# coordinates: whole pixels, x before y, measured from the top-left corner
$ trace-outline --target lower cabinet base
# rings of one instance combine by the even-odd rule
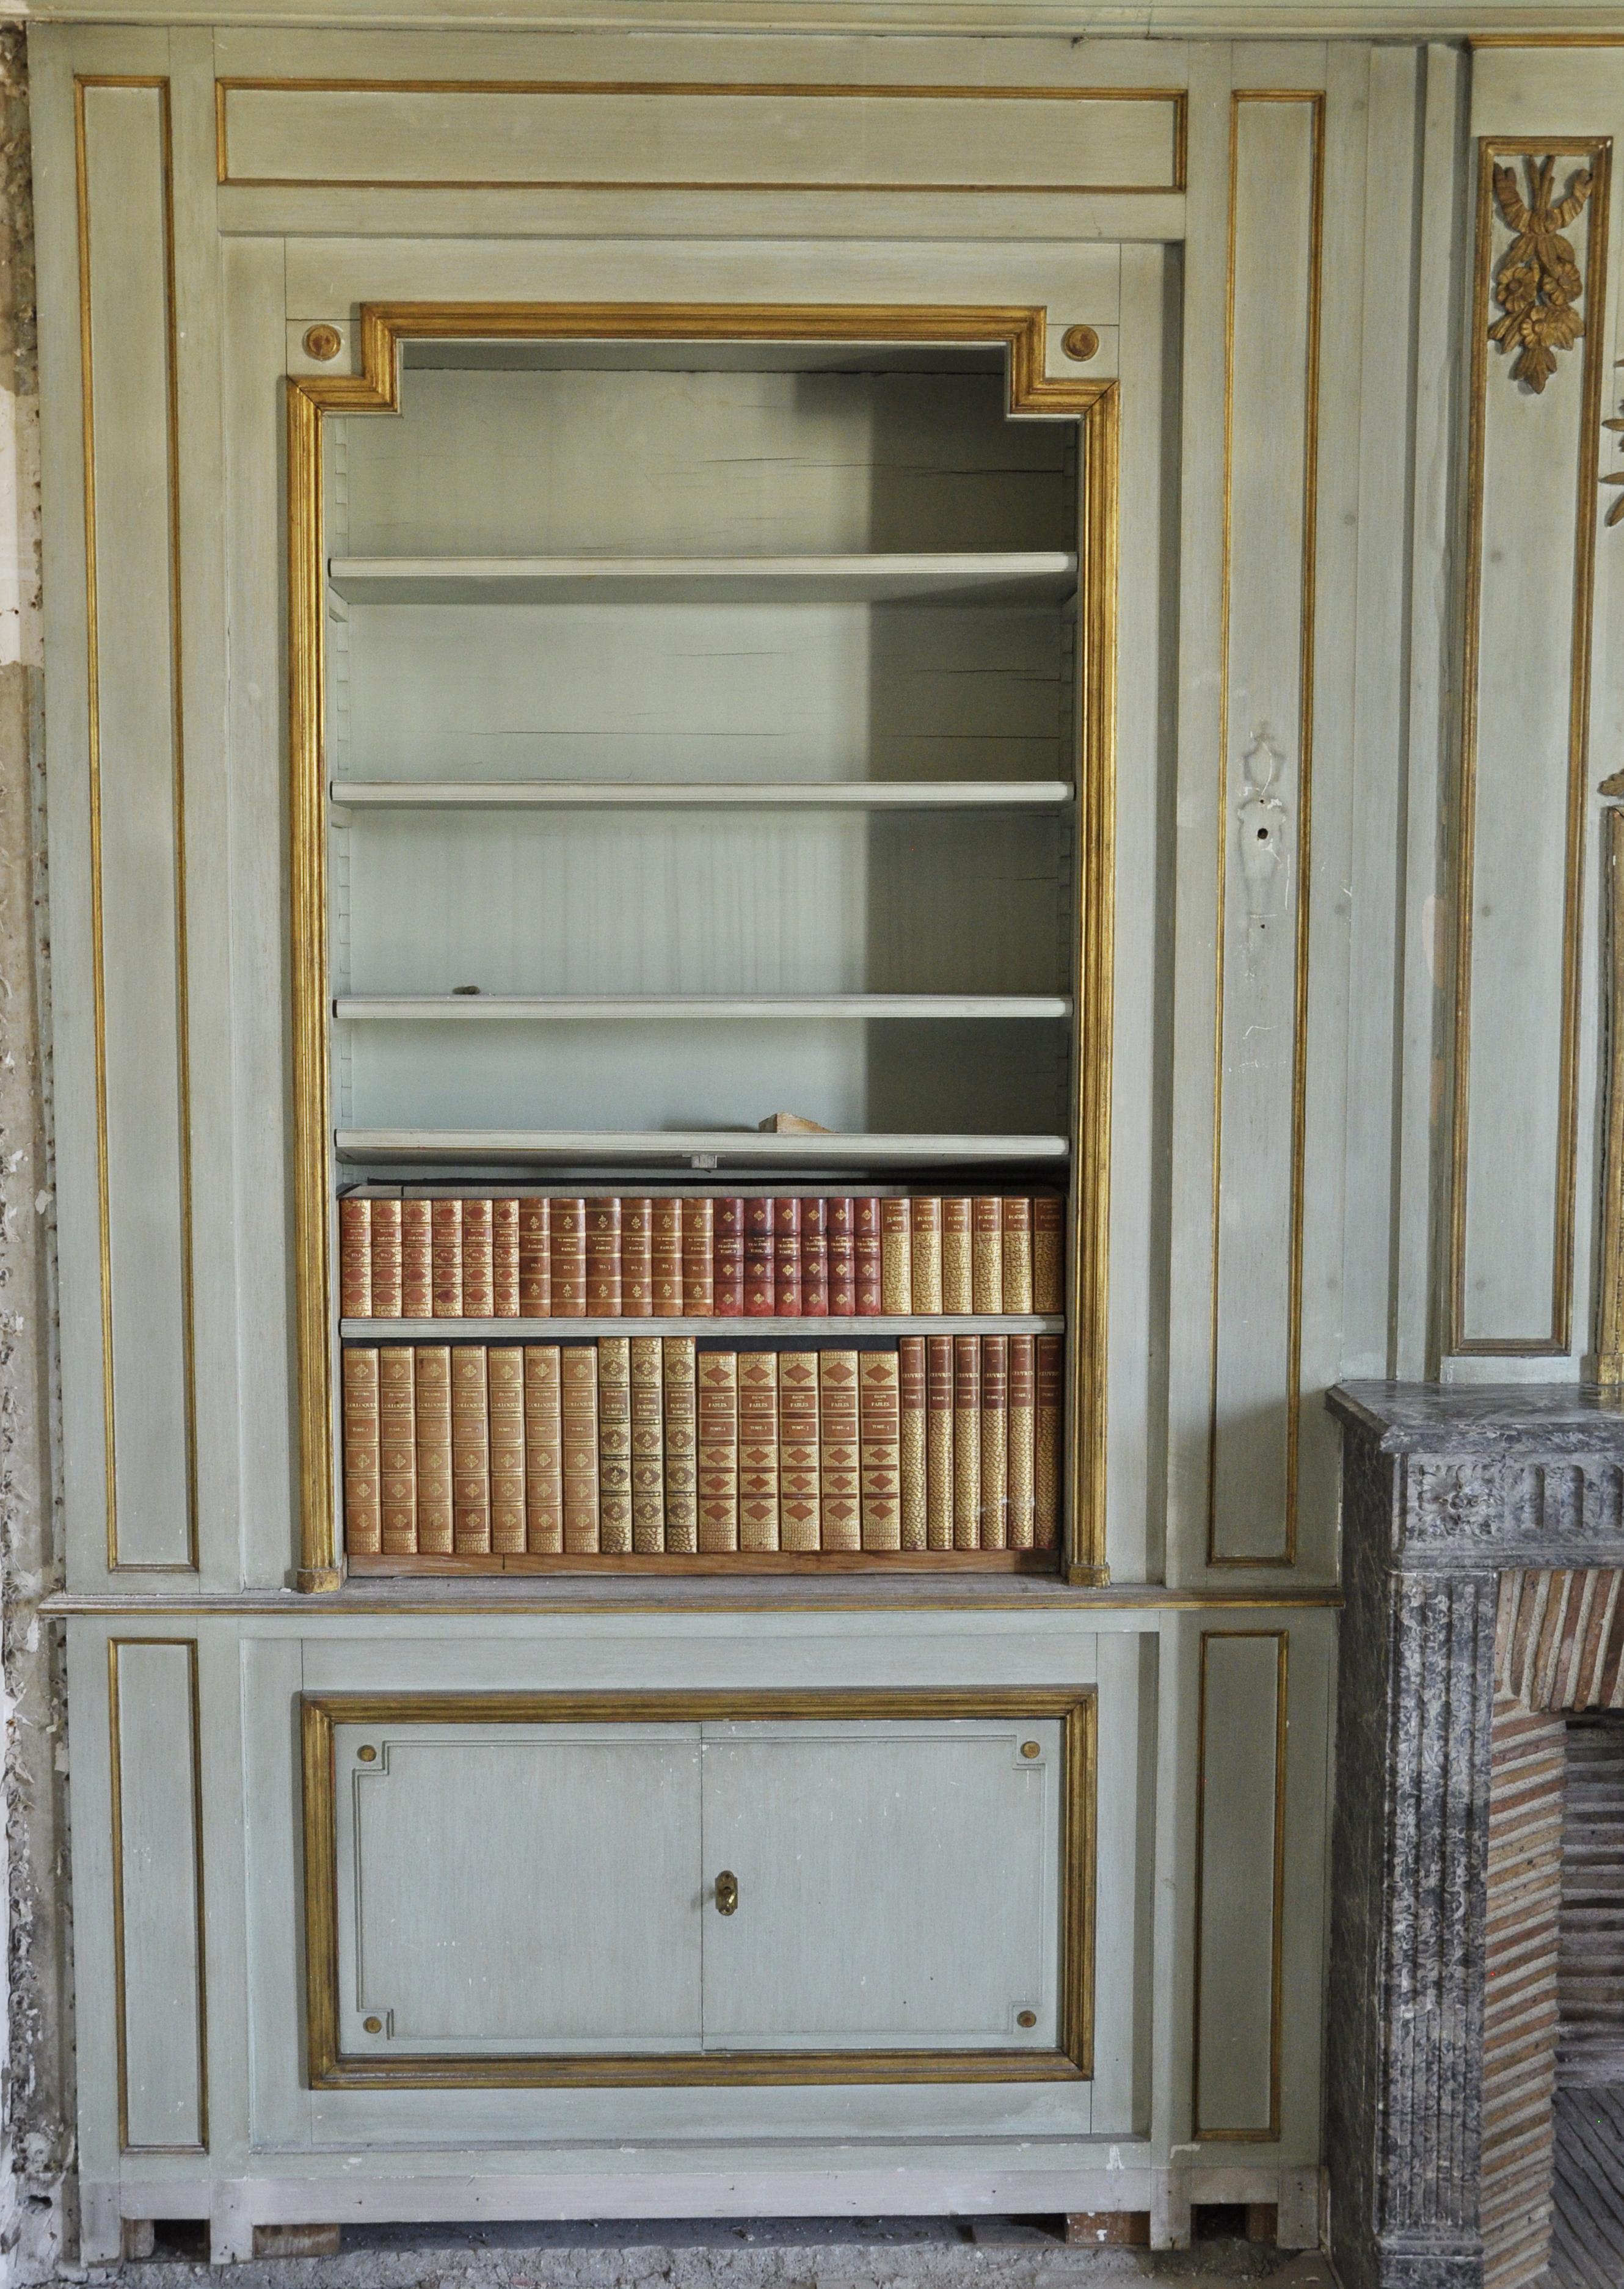
[[[797,2171],[792,2168],[609,2173],[372,2176],[360,2182],[314,2174],[224,2180],[132,2180],[81,2186],[81,2263],[115,2264],[131,2252],[131,2224],[180,2218],[209,2221],[211,2264],[278,2253],[309,2253],[304,2238],[285,2230],[393,2223],[466,2223],[652,2218],[1114,2213],[1149,2213],[1153,2247],[1188,2246],[1192,2209],[1206,2205],[1278,2205],[1279,2246],[1312,2249],[1320,2244],[1322,2172],[1317,2167],[1262,2167],[995,2168],[975,2173],[919,2167]]]

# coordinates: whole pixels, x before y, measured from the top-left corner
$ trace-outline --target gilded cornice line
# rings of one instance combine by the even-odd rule
[[[1489,337],[1504,351],[1516,347],[1517,355],[1510,373],[1538,395],[1556,370],[1556,353],[1571,347],[1584,333],[1584,323],[1574,306],[1584,293],[1583,275],[1571,242],[1561,235],[1580,214],[1594,187],[1589,169],[1575,170],[1566,195],[1556,203],[1552,196],[1556,163],[1553,155],[1540,160],[1526,156],[1531,204],[1523,203],[1514,164],[1493,167],[1494,195],[1507,226],[1516,235],[1496,273],[1493,294],[1505,315],[1489,327]]]

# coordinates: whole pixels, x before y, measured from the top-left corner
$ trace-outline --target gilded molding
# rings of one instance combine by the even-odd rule
[[[1515,165],[1493,165],[1494,199],[1514,239],[1494,274],[1493,294],[1505,314],[1489,327],[1489,337],[1503,352],[1517,349],[1510,377],[1539,395],[1556,369],[1557,352],[1571,348],[1586,330],[1575,306],[1584,293],[1583,275],[1571,242],[1561,235],[1580,215],[1590,196],[1596,179],[1588,168],[1575,170],[1564,198],[1553,200],[1556,157],[1524,155],[1531,204],[1521,199]]]

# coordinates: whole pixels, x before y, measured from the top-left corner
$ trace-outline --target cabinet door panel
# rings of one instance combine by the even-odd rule
[[[1063,1762],[1059,1721],[975,1721],[706,1725],[705,1746],[705,2044],[710,2048],[1053,2047],[1059,2040],[1059,1906]],[[738,1907],[727,1917],[716,1911],[715,1878],[724,1870],[737,1877]]]
[[[363,2056],[408,2046],[416,2053],[696,2049],[699,2035],[699,1744],[696,1726],[360,1725],[335,1727],[341,2047]]]

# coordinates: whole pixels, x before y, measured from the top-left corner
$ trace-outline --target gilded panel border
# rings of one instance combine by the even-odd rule
[[[1047,312],[1040,307],[664,304],[389,303],[361,307],[357,374],[288,378],[289,676],[291,975],[300,1470],[300,1590],[330,1592],[342,1585],[334,1453],[330,1012],[326,969],[325,587],[322,426],[326,416],[399,411],[402,345],[409,339],[550,339],[914,343],[987,346],[1005,351],[1011,415],[1078,419],[1083,428],[1079,669],[1081,706],[1075,825],[1079,857],[1075,903],[1067,1417],[1064,1449],[1067,1579],[1099,1587],[1109,1579],[1105,1556],[1108,1271],[1114,879],[1115,668],[1118,571],[1118,393],[1116,381],[1048,374]]]
[[[305,1695],[301,1703],[303,1783],[307,2060],[310,2086],[317,2089],[639,2086],[843,2083],[1086,2081],[1093,2076],[1098,1699],[1094,1687],[1005,1690],[736,1692],[540,1695],[458,1694]],[[760,2052],[724,2055],[638,2054],[355,2057],[339,2050],[336,1725],[730,1722],[755,1719],[939,1720],[967,1718],[1062,1721],[1060,2043],[1053,2051],[910,2050]]]

